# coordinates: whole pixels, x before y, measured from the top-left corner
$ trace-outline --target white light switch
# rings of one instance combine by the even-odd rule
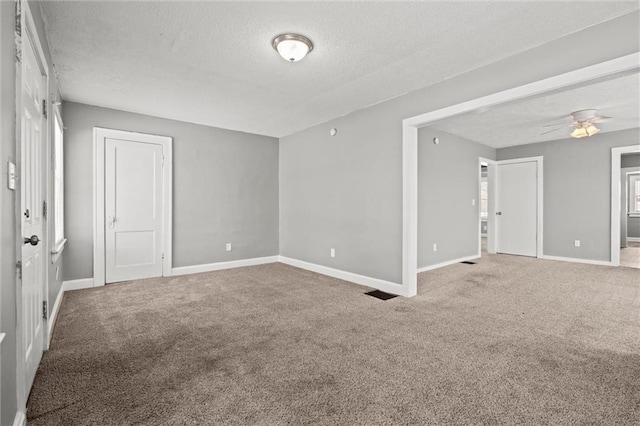
[[[472,206],[475,206],[476,204],[476,200],[474,199],[472,199]]]
[[[433,250],[434,252],[437,251],[437,243],[433,243]]]
[[[332,248],[330,250],[330,256],[333,258],[335,258],[335,250],[336,249]]]
[[[8,189],[13,190],[15,190],[16,186],[16,182],[17,178],[16,173],[16,165],[10,161],[7,163],[8,167],[7,166],[8,174]]]
[[[231,243],[226,243],[226,251],[230,251],[232,250],[232,246]]]

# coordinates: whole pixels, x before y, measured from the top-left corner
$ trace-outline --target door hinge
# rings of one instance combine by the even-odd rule
[[[45,201],[43,201],[43,218],[46,219],[47,217],[47,202]]]
[[[48,313],[47,300],[43,301],[43,317],[45,320],[48,319]]]
[[[22,278],[22,260],[21,262],[20,260],[16,262],[16,266],[18,278],[19,279],[21,280]]]
[[[42,113],[45,118],[47,118],[47,103],[46,99],[43,99],[42,102]]]
[[[165,256],[163,252],[162,255],[162,260],[164,260]]]
[[[163,168],[165,160],[165,156],[163,154],[161,161],[161,165]]]

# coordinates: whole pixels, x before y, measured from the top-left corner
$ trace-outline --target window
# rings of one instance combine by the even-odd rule
[[[628,186],[629,190],[628,207],[628,212],[631,214],[640,214],[640,173],[635,173],[633,174],[628,174]]]
[[[488,185],[487,178],[482,178],[480,183],[481,187],[480,196],[480,212],[481,218],[488,218]]]
[[[64,170],[63,127],[59,109],[55,107],[53,159],[53,182],[54,186],[53,197],[53,227],[53,235],[54,233],[52,254],[59,254],[62,250],[66,241],[64,237]]]

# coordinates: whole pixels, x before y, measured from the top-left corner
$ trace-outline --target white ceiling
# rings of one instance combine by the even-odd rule
[[[529,98],[453,117],[433,124],[435,128],[496,148],[568,138],[573,130],[571,112],[587,109],[596,109],[599,116],[612,118],[597,124],[601,134],[626,129],[640,127],[640,75],[636,72],[620,76],[541,96]],[[562,126],[547,134],[541,134],[556,128],[543,126],[557,124]]]
[[[64,99],[72,101],[231,129],[279,137],[432,84],[638,9],[638,2],[433,2],[287,2],[76,2],[49,1],[41,3],[48,39]],[[282,32],[298,32],[312,39],[315,45],[313,52],[301,62],[290,64],[280,58],[270,45],[273,37]]]

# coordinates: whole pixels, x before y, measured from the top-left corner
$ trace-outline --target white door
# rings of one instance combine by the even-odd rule
[[[497,172],[497,201],[496,217],[497,235],[497,251],[501,253],[536,257],[537,253],[537,216],[538,210],[537,201],[538,197],[537,178],[537,161],[509,163],[504,164],[498,163]]]
[[[134,133],[129,139],[105,138],[105,277],[107,283],[161,276],[163,276],[163,145],[148,143],[136,140]]]
[[[44,147],[44,122],[42,100],[46,98],[43,74],[29,37],[23,37],[22,50],[21,121],[21,174],[21,232],[23,239],[21,254],[22,269],[21,292],[21,326],[25,372],[25,398],[29,394],[43,351],[44,328],[43,311],[44,291],[45,243],[40,241],[45,237],[43,211]]]

